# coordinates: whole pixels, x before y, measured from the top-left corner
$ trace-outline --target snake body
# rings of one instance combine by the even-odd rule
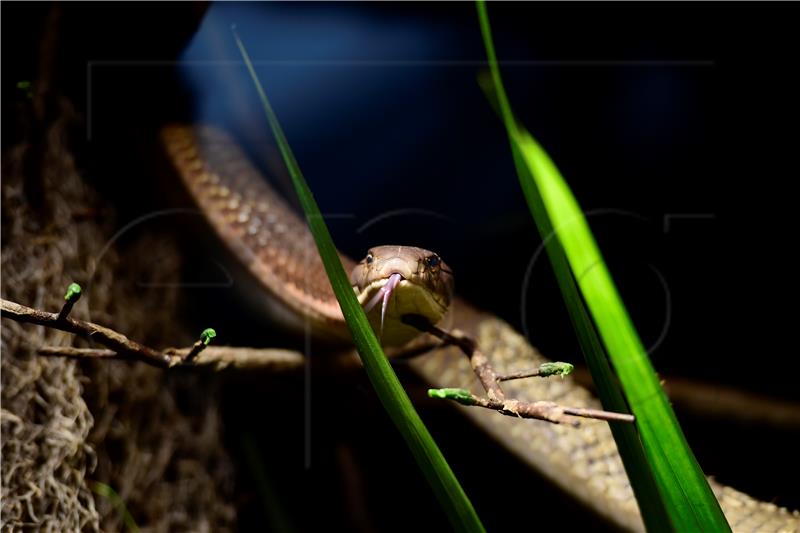
[[[308,322],[320,335],[343,341],[350,338],[312,237],[302,219],[287,205],[228,135],[212,127],[172,125],[162,129],[162,140],[166,153],[193,198],[214,229],[270,297],[272,311],[290,323]],[[609,427],[606,422],[587,420],[576,428],[534,420],[517,420],[482,409],[464,408],[463,412],[518,456],[596,512],[625,529],[639,531],[644,529],[638,507]],[[547,360],[506,323],[454,297],[444,325],[460,329],[474,337],[500,374],[528,369]],[[733,531],[800,532],[800,514],[769,503],[758,501],[734,489],[711,482]],[[507,396],[529,401],[547,400],[578,407],[599,408],[599,401],[569,378],[565,379],[531,379],[506,382],[503,386]],[[432,386],[480,389],[470,365],[454,346],[421,355],[411,364]],[[356,264],[344,255],[340,256],[347,271]]]

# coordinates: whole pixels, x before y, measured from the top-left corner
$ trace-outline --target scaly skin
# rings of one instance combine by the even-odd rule
[[[315,329],[329,336],[346,339],[348,334],[313,240],[304,223],[268,184],[229,136],[209,127],[167,126],[161,134],[168,155],[190,193],[220,237],[254,276],[266,293],[279,302],[281,311],[310,322]],[[642,530],[644,525],[607,422],[584,420],[578,429],[535,420],[518,420],[481,409],[465,408],[464,412],[507,447],[566,491],[600,514],[625,529]],[[474,337],[499,373],[528,369],[547,360],[507,324],[456,299],[443,326],[461,329]],[[757,500],[728,487],[712,483],[726,516],[734,531],[781,532],[800,532],[800,514]],[[525,400],[548,400],[575,407],[599,407],[599,401],[571,379],[513,380],[502,384],[507,396]],[[469,364],[455,347],[428,353],[413,363],[414,368],[434,387],[468,387],[477,392],[480,388]],[[352,268],[354,262],[342,256],[346,269]]]

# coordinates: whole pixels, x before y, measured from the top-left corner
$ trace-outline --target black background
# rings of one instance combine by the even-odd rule
[[[163,175],[153,170],[156,128],[168,120],[222,120],[261,164],[269,152],[267,128],[241,65],[214,66],[203,71],[233,92],[209,95],[222,102],[222,113],[201,117],[203,88],[187,84],[178,60],[204,15],[214,16],[199,33],[219,40],[193,59],[238,60],[227,27],[236,23],[255,60],[329,62],[261,65],[259,72],[323,212],[348,215],[331,221],[336,242],[353,257],[380,243],[414,244],[437,250],[455,270],[459,293],[529,332],[531,342],[551,357],[579,363],[582,358],[548,265],[537,262],[525,291],[522,278],[540,242],[520,192],[502,127],[475,82],[485,56],[473,4],[385,4],[252,4],[248,12],[285,19],[284,33],[258,32],[249,16],[190,4],[66,4],[61,7],[54,87],[68,96],[87,120],[76,150],[88,179],[116,205],[119,226],[149,211],[172,206]],[[551,154],[583,207],[628,308],[647,347],[667,333],[650,354],[659,373],[730,385],[792,401],[798,401],[795,297],[797,96],[792,78],[797,69],[797,46],[788,5],[503,3],[489,9],[506,85],[517,115]],[[305,469],[302,408],[282,414],[263,407],[263,427],[240,415],[243,406],[263,406],[275,388],[302,404],[302,383],[239,377],[225,395],[226,437],[236,451],[242,431],[254,433],[291,520],[306,530],[318,525],[354,527],[350,493],[361,494],[374,528],[391,531],[445,523],[435,503],[365,381],[313,384],[311,469]],[[586,525],[593,519],[454,415],[423,402],[423,414],[488,526],[496,530],[531,521],[531,505],[548,507],[559,525]],[[786,464],[798,444],[797,433],[678,415],[706,473],[762,498],[798,508],[800,503]],[[37,58],[49,5],[3,4],[3,143],[6,147],[21,135],[10,110],[20,102],[16,80],[37,79]],[[236,294],[187,290],[185,315],[199,324],[214,323],[229,344],[264,342],[254,318],[218,310],[236,304]],[[261,529],[269,523],[257,501],[246,499],[240,520],[244,529]],[[371,218],[402,208],[428,209],[448,218],[404,214],[358,231]],[[216,275],[207,256],[197,255],[184,275],[195,280]],[[354,46],[328,50],[325,39],[347,34],[354,27]],[[352,469],[362,486],[359,492],[343,481]],[[187,233],[188,253],[197,253],[197,234]],[[327,395],[343,410],[359,410],[358,416],[341,416]],[[521,298],[527,299],[527,318],[520,315]],[[475,469],[476,449],[487,464]],[[317,40],[301,48],[298,39]]]

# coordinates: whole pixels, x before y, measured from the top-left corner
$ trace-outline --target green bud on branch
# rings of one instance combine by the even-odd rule
[[[82,290],[81,286],[79,284],[72,282],[68,287],[64,297],[64,301],[75,303],[80,299]]]
[[[455,401],[463,405],[476,405],[476,400],[470,391],[464,389],[454,388],[444,388],[440,389],[428,389],[428,396],[432,398],[447,399]]]
[[[563,377],[569,374],[573,371],[574,367],[572,364],[561,362],[547,362],[539,366],[539,376],[544,377],[555,375],[559,375]]]
[[[209,345],[212,339],[216,337],[216,331],[212,328],[207,328],[201,333],[200,340],[205,346]]]
[[[73,282],[68,287],[64,297],[65,303],[59,313],[58,318],[60,320],[66,320],[66,319],[71,311],[74,304],[80,299],[82,290],[80,285]]]

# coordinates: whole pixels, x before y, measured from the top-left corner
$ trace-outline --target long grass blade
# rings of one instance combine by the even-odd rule
[[[547,242],[547,250],[569,309],[591,372],[606,408],[618,410],[627,402],[637,421],[638,437],[628,428],[611,426],[648,530],[671,528],[681,531],[725,531],[730,529],[718,503],[686,440],[623,303],[578,204],[552,160],[530,134],[518,125],[503,87],[495,53],[485,2],[478,0],[477,8],[492,75],[494,94],[509,137],[516,167],[525,196],[540,232]],[[623,401],[605,356],[611,360],[624,395]]]
[[[241,40],[234,30],[234,35],[239,49],[254,83],[272,131],[277,141],[333,288],[369,378],[382,404],[403,437],[454,528],[458,531],[470,532],[485,531],[470,501],[432,437],[416,412],[389,363],[350,285],[327,227],[255,71],[253,65]]]
[[[139,533],[140,530],[135,520],[128,510],[124,501],[120,495],[109,485],[97,481],[93,483],[93,489],[96,494],[109,500],[111,504],[120,516],[128,532],[133,533]]]

